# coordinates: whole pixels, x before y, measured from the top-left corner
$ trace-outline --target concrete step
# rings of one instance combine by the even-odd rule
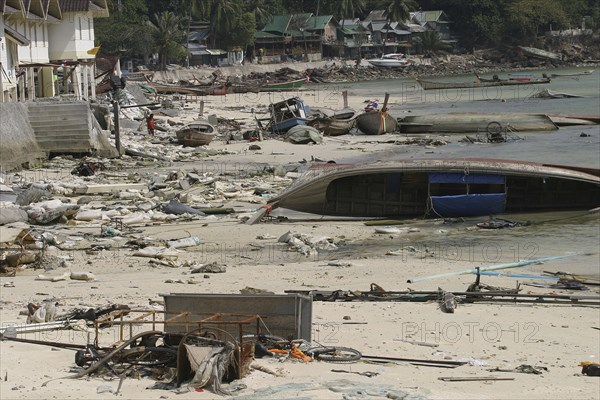
[[[35,111],[46,111],[67,110],[88,110],[90,109],[87,104],[83,103],[70,103],[52,104],[46,103],[44,104],[31,104],[29,107],[30,110]]]
[[[65,122],[60,121],[60,122],[41,124],[42,123],[36,124],[31,124],[34,131],[39,131],[56,130],[67,129],[88,130],[88,125],[77,121],[63,121]]]
[[[55,113],[41,112],[43,113],[29,114],[30,120],[47,120],[68,119],[83,119],[87,120],[89,114],[85,113],[59,112]]]

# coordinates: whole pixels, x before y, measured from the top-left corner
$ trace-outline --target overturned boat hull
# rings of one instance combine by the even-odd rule
[[[493,124],[497,123],[501,126],[510,128],[519,132],[542,131],[556,131],[558,128],[548,116],[543,114],[491,113],[451,113],[447,114],[441,114],[417,116],[406,116],[399,123],[401,133],[456,133],[461,134],[485,132],[489,124]]]
[[[589,209],[597,207],[600,202],[600,170],[515,161],[484,159],[427,159],[356,165],[315,165],[290,188],[270,201],[270,207],[281,207],[321,215],[360,217],[440,216],[445,217],[473,216],[520,212]]]

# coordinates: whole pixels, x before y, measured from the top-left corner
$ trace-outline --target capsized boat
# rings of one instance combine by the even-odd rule
[[[185,146],[192,147],[196,147],[206,145],[210,143],[216,135],[217,132],[214,126],[203,120],[199,120],[187,124],[176,132],[176,136],[179,142]]]
[[[266,209],[283,208],[321,215],[356,217],[391,217],[408,216],[455,217],[493,215],[516,212],[592,209],[600,204],[600,170],[596,169],[507,160],[487,159],[413,159],[365,164],[315,164],[291,186],[269,201]]]
[[[356,122],[355,118],[345,119],[340,119],[333,117],[327,118],[316,118],[308,122],[309,125],[323,132],[327,136],[338,136],[343,135],[349,133],[354,126]]]
[[[377,59],[368,59],[367,61],[372,65],[377,67],[394,68],[403,68],[408,66],[412,64],[410,60],[406,58],[404,54],[400,53],[393,53],[389,54],[384,54],[381,58]]]
[[[434,81],[419,79],[416,80],[424,90],[447,89],[473,88],[503,86],[512,86],[536,84],[543,84],[550,83],[550,78],[539,78],[524,81],[522,80],[493,80],[484,81],[480,79],[474,82],[452,82]]]
[[[417,115],[412,115],[406,116],[399,120],[400,132],[405,133],[456,133],[460,134],[485,132],[490,124],[498,124],[502,127],[520,132],[543,131],[556,131],[558,128],[553,122],[551,118],[543,114],[511,113],[447,113],[449,114]]]

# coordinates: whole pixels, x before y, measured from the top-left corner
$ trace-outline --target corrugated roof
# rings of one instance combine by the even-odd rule
[[[190,32],[188,36],[188,40],[191,42],[198,41],[198,42],[204,40],[209,36],[210,31],[209,27],[205,29],[200,29],[193,31]]]
[[[333,19],[333,15],[324,15],[322,16],[312,16],[307,20],[305,25],[305,29],[310,30],[322,30],[326,27],[329,22],[333,20],[334,23],[336,21]]]
[[[60,0],[60,7],[63,12],[85,12],[89,10],[90,4],[90,0]]]
[[[365,17],[364,21],[386,21],[387,19],[385,15],[385,10],[373,10]]]
[[[262,31],[267,32],[277,32],[282,33],[287,30],[292,16],[290,15],[273,15]]]
[[[283,38],[282,34],[279,35],[261,31],[256,31],[254,36],[256,40],[257,39],[262,39]]]
[[[435,22],[439,21],[443,14],[445,17],[445,13],[441,10],[436,10],[434,11],[423,11],[413,12],[410,14],[412,18],[419,22],[419,23],[423,24],[427,22]],[[446,20],[444,17],[443,20]]]

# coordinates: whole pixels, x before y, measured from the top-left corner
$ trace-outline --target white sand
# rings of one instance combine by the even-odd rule
[[[376,365],[364,363],[341,365],[318,362],[307,364],[262,359],[255,362],[285,374],[279,378],[255,370],[242,381],[249,387],[243,394],[265,387],[295,383],[312,383],[346,379],[359,383],[392,385],[397,389],[438,399],[596,399],[600,397],[599,378],[582,376],[578,364],[583,361],[597,361],[600,356],[600,331],[591,328],[600,325],[599,308],[550,305],[509,305],[487,304],[459,305],[455,314],[443,314],[435,303],[415,303],[375,302],[337,303],[315,302],[313,306],[313,338],[324,344],[351,347],[369,355],[410,358],[468,360],[489,366],[468,365],[453,369],[406,365]],[[181,258],[203,262],[214,261],[227,265],[227,273],[210,275],[209,279],[187,273],[187,268],[152,267],[147,259],[132,257],[130,249],[109,250],[90,255],[76,251],[73,270],[91,271],[98,278],[93,282],[64,281],[52,283],[33,280],[41,271],[23,270],[14,277],[0,277],[1,323],[25,322],[25,316],[19,316],[28,303],[54,297],[60,304],[59,311],[118,303],[146,307],[149,299],[160,300],[159,294],[171,292],[211,293],[237,293],[246,286],[270,290],[279,293],[289,289],[367,290],[372,282],[388,290],[436,290],[438,286],[448,290],[465,290],[474,278],[470,275],[406,284],[410,277],[446,272],[491,264],[482,262],[455,261],[450,254],[420,260],[417,255],[387,256],[384,250],[399,249],[406,245],[419,246],[420,238],[441,234],[439,222],[415,220],[409,226],[420,226],[420,232],[392,236],[375,234],[374,229],[359,222],[330,222],[264,223],[252,226],[242,225],[233,215],[179,224],[164,224],[142,227],[144,235],[164,239],[180,238],[192,234],[201,238],[204,245],[182,254]],[[43,381],[68,375],[74,364],[74,351],[6,341],[0,343],[0,399],[67,398],[113,398],[111,394],[95,394],[98,386],[109,385],[116,390],[118,379],[108,382],[101,378],[56,380],[42,388]],[[238,154],[209,158],[224,166],[222,171],[253,162],[280,165],[312,158],[341,161],[364,155],[384,159],[389,145],[381,144],[392,137],[346,136],[326,139],[323,145],[296,146],[276,140],[260,141],[261,151],[248,151],[248,142],[228,144],[217,140],[208,147],[216,149],[225,148]],[[309,234],[331,236],[338,245],[348,267],[327,266],[337,253],[307,257],[289,251],[275,240],[257,240],[256,235],[267,234],[277,237],[289,230]],[[159,398],[204,399],[221,397],[208,392],[177,395],[161,390],[145,390],[155,382],[144,378],[124,380],[121,397],[134,399]],[[207,103],[207,112],[230,118],[250,118],[250,114],[222,108],[233,105],[249,108],[252,104],[268,104],[267,100],[230,102],[215,97]],[[43,340],[85,343],[85,333],[50,332],[25,336]],[[438,377],[490,375],[516,378],[512,381],[484,382],[442,382]],[[541,375],[495,372],[487,372],[487,368],[513,368],[522,364],[546,367],[549,371]],[[322,389],[318,391],[285,393],[285,397],[341,398],[341,394]],[[358,250],[345,252],[343,242],[350,244],[373,240],[379,244],[370,251]],[[496,286],[514,287],[516,279],[484,277],[483,282]],[[353,374],[333,373],[331,369],[379,372],[378,376],[370,378]],[[72,235],[82,232],[98,233],[98,227],[74,226],[67,228]],[[439,344],[436,348],[410,344],[396,339],[406,339]],[[445,233],[459,239],[465,230],[444,226]],[[541,273],[545,266],[531,266],[514,272]],[[197,281],[192,284],[166,284],[165,280],[190,279]],[[240,205],[249,211],[259,205],[230,201],[226,206]],[[203,168],[203,162],[175,166],[182,169]],[[364,99],[350,98],[350,105],[359,109]],[[261,243],[268,248],[252,252],[250,243]],[[113,342],[113,335],[101,334],[106,345]],[[583,259],[593,267],[598,255]],[[527,291],[542,293],[550,290],[525,287]],[[498,262],[516,261],[506,253]],[[481,246],[495,241],[482,236]],[[558,270],[569,262],[554,264]],[[510,238],[511,231],[500,233]],[[11,281],[15,287],[3,287]],[[65,271],[49,272],[58,275]]]

